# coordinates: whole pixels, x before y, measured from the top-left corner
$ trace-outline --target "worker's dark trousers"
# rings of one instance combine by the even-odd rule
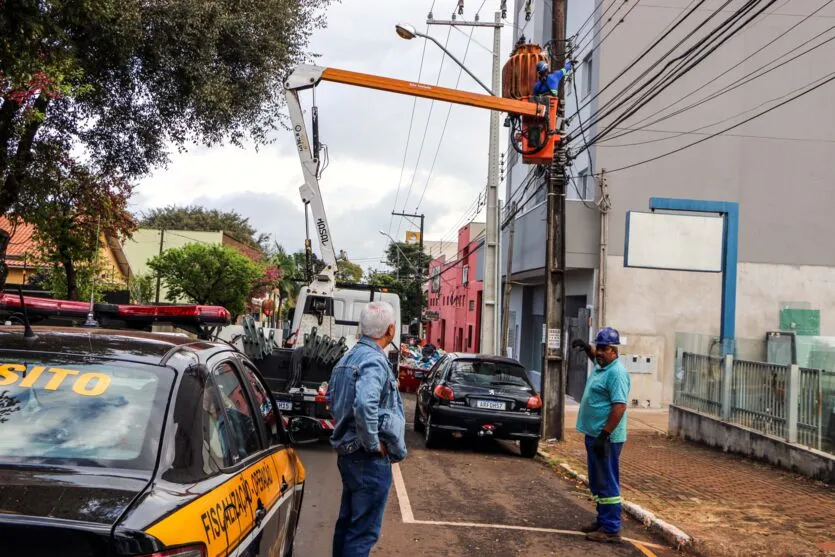
[[[587,456],[588,472],[590,489],[597,505],[597,522],[603,531],[609,533],[616,533],[621,531],[621,500],[619,484],[619,461],[623,443],[614,443],[608,442],[608,456],[601,458],[594,454],[592,448],[595,438],[586,434],[585,441]]]

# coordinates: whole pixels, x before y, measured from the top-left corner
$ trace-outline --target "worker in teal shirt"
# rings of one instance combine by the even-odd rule
[[[571,342],[574,349],[582,348],[591,360],[597,364],[586,384],[577,419],[577,430],[585,435],[588,468],[589,486],[597,504],[597,518],[594,523],[582,529],[588,540],[602,542],[621,543],[621,497],[619,483],[619,463],[621,451],[626,440],[626,409],[631,383],[629,373],[619,359],[618,349],[620,339],[618,331],[610,327],[604,327],[598,333],[593,347],[580,338]]]

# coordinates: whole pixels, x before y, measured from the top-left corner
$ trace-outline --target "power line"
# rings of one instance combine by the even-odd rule
[[[392,209],[392,213],[396,211],[399,194],[406,165],[407,157],[415,115],[418,97],[414,97],[413,102],[407,135],[407,139],[402,161],[400,175],[398,182],[394,203]],[[417,81],[420,82],[427,48],[428,39],[424,39]],[[391,234],[394,216],[393,213],[390,217],[390,221],[387,233]],[[433,0],[429,12],[431,13],[436,2]],[[429,26],[427,24],[427,34],[429,30]]]
[[[794,92],[799,91],[802,87],[780,96],[769,100],[738,114],[689,131],[681,132],[667,132],[675,135],[662,138],[624,144],[608,145],[603,145],[606,147],[620,147],[635,146],[657,142],[676,138],[683,135],[692,134],[702,130],[736,118],[742,115],[757,109],[765,104],[784,98]],[[835,36],[825,41],[827,43],[835,40]],[[729,91],[723,91],[721,94]],[[627,134],[621,134],[619,137]],[[711,98],[706,99],[711,101]],[[826,43],[823,43],[819,47]]]
[[[777,0],[769,0],[764,6],[744,21],[736,28],[731,30],[706,52],[689,64],[675,75],[669,75],[651,90],[647,92],[623,113],[590,141],[592,144],[609,134],[616,126],[630,117],[676,81],[685,75],[726,42],[746,27],[766,9],[774,4]],[[717,29],[724,27],[727,22],[731,21],[730,27],[739,19],[751,11],[751,7],[755,6],[761,0],[750,0],[746,6],[737,11],[733,16],[721,24]],[[695,53],[695,46],[687,53]],[[700,47],[704,43],[704,39],[698,43]]]
[[[582,37],[577,40],[578,50],[581,50],[581,46],[586,40],[590,33],[595,31],[587,44],[593,44],[594,38],[598,35],[607,24],[611,22],[613,17],[627,4],[628,0],[620,0],[620,4],[615,0],[613,0],[609,6],[583,35]],[[601,25],[599,24],[609,12],[616,5],[618,6],[617,10],[608,18],[606,22]],[[597,31],[593,30],[597,27]]]
[[[419,150],[417,159],[415,165],[415,169],[405,198],[403,204],[402,212],[405,212],[407,203],[414,185],[429,127],[431,122],[431,118],[435,103],[433,99],[430,103],[430,107]],[[448,46],[451,34],[451,28],[449,28],[445,43],[436,81],[436,86],[439,84],[443,68],[444,63],[446,59],[446,49]],[[400,219],[395,237],[398,237],[402,223]]]
[[[816,81],[825,80],[816,85],[770,108],[760,112],[738,123],[693,142],[676,149],[642,161],[611,170],[607,169],[607,174],[633,168],[677,153],[706,141],[758,118],[800,98],[835,80],[835,72],[823,76]]]
[[[423,200],[428,187],[441,149],[453,106],[454,105],[450,104],[447,112],[433,159],[426,181],[415,210],[417,212]],[[467,43],[462,60],[462,64],[466,63],[466,59],[471,45],[473,41],[473,35],[476,27],[471,27]],[[455,86],[455,90],[458,88],[463,74],[463,65],[459,70]],[[486,0],[484,0],[476,13],[477,16],[486,3]]]
[[[628,85],[601,106],[597,110],[591,117],[588,127],[592,126],[616,111],[626,104],[643,90],[649,87],[666,72],[671,65],[685,59],[697,48],[704,44],[713,35],[722,29],[735,15],[727,19],[718,27],[699,40],[682,54],[668,61],[663,67],[631,93],[626,94],[649,74],[653,69],[661,64],[703,27],[721,11],[717,9],[669,49],[664,54]],[[733,0],[726,0],[722,7],[729,5]],[[747,6],[758,0],[748,0]]]
[[[666,29],[661,32],[643,52],[625,67],[608,83],[594,94],[581,107],[578,103],[577,113],[589,105],[630,70],[653,50],[677,28],[693,14],[706,0],[692,0],[690,5],[683,10],[690,10],[677,22],[673,19]],[[619,93],[614,96],[612,101],[630,89],[650,71],[647,70],[628,85]],[[658,64],[671,53],[672,49],[649,67],[653,67]],[[694,7],[693,3],[698,1]]]
[[[621,133],[607,139],[606,141],[619,138],[648,127],[678,115],[695,107],[701,105],[773,71],[819,48],[835,39],[835,37],[829,39],[788,59],[780,64],[760,73],[759,72],[768,66],[777,62],[789,54],[806,45],[823,35],[833,30],[835,25],[794,47],[788,51],[745,75],[723,88],[684,107],[667,115],[655,119],[642,126],[632,127]],[[670,104],[655,112],[656,115],[668,109],[703,89],[709,84],[714,82],[742,64],[760,51],[758,51],[739,62],[716,77]],[[771,41],[770,44],[784,36],[798,25],[811,17],[818,11],[835,0],[829,0],[825,5],[806,17],[800,22]],[[640,124],[652,118],[652,114],[635,123]]]

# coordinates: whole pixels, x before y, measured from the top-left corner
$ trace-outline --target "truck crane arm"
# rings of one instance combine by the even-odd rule
[[[522,117],[523,127],[523,146],[531,148],[524,153],[526,162],[549,162],[553,155],[553,147],[559,140],[556,122],[557,98],[535,98],[531,100],[520,100],[504,98],[345,70],[307,65],[297,65],[285,81],[285,96],[304,177],[304,184],[299,188],[303,202],[310,204],[321,250],[321,256],[326,266],[324,270],[314,278],[310,288],[312,293],[328,296],[333,292],[336,268],[336,256],[318,181],[319,151],[317,123],[314,115],[314,144],[312,150],[310,143],[299,98],[299,91],[314,88],[322,81],[328,81],[498,111]],[[537,158],[530,158],[539,152]]]

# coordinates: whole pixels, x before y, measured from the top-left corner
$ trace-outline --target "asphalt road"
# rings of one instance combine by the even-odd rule
[[[642,548],[631,543],[604,545],[586,541],[576,530],[594,520],[593,505],[586,490],[561,477],[541,462],[520,457],[516,444],[495,441],[477,442],[450,440],[438,449],[426,450],[422,438],[408,426],[407,431],[408,458],[395,469],[395,483],[390,494],[381,538],[372,554],[376,557],[458,556],[499,557],[521,556],[532,557],[559,555],[612,556],[673,555],[671,551],[632,520],[625,520],[624,536],[646,542]],[[307,471],[304,505],[295,549],[297,557],[330,557],[331,537],[338,510],[341,486],[335,455],[326,442],[300,447],[300,454]],[[414,395],[405,395],[407,417],[413,416]]]

